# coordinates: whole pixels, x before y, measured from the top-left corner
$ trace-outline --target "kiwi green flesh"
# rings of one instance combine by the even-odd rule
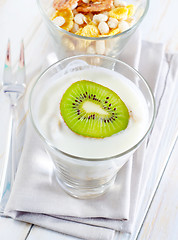
[[[67,89],[62,98],[60,104],[60,110],[64,121],[71,130],[76,133],[83,136],[95,138],[103,138],[108,137],[125,129],[126,129],[129,121],[129,113],[127,108],[125,104],[115,92],[108,88],[99,84],[86,80],[82,80],[74,83]],[[90,108],[87,111],[87,106]]]

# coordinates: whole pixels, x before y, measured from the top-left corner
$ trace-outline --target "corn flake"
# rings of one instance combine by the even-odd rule
[[[99,32],[98,28],[94,25],[87,25],[82,29],[81,36],[90,37],[98,37],[99,36]]]
[[[126,19],[128,14],[128,8],[126,7],[119,7],[117,8],[116,8],[110,11],[109,14],[110,17],[115,18],[118,20]]]
[[[75,50],[75,46],[72,40],[65,36],[62,40],[63,43],[66,48],[70,50]]]
[[[76,49],[80,51],[86,49],[89,45],[90,47],[90,45],[92,41],[90,40],[85,40],[84,39],[77,41],[76,48]]]
[[[70,31],[73,27],[74,22],[73,21],[73,14],[71,9],[67,8],[66,9],[62,9],[57,11],[56,12],[52,19],[52,20],[57,17],[60,16],[61,16],[65,19],[65,23],[61,26],[61,28],[67,31]]]
[[[67,9],[65,8],[70,8],[78,2],[80,0],[54,0],[53,2],[53,6],[56,10]]]
[[[87,3],[85,3],[81,0],[79,0],[77,10],[78,12],[89,13],[96,12],[107,11],[111,9],[112,5],[112,0],[99,0],[101,1],[95,0],[90,1]]]
[[[127,18],[128,17],[129,18],[133,16],[135,12],[135,6],[132,4],[131,4],[127,6],[128,12]]]
[[[83,28],[81,28],[76,32],[74,33],[77,35],[81,35],[82,33]]]
[[[120,30],[121,29],[118,28],[110,30],[109,35],[108,33],[109,36],[118,34],[119,32],[120,34]]]

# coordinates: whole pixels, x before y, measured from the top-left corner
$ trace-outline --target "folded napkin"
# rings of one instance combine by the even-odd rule
[[[109,240],[113,239],[116,231],[132,232],[138,204],[139,198],[143,189],[139,187],[144,187],[141,181],[142,177],[142,170],[144,166],[144,155],[151,159],[153,150],[148,148],[152,143],[151,139],[137,150],[132,159],[125,164],[119,172],[114,187],[104,195],[95,199],[85,200],[81,200],[73,198],[68,195],[61,189],[54,176],[53,165],[37,136],[27,116],[27,131],[23,150],[14,185],[8,202],[5,211],[5,215],[21,221],[32,223],[46,228],[87,240]],[[157,105],[160,109],[164,91],[166,78],[159,78],[164,53],[162,44],[153,44],[146,42],[141,42],[138,34],[135,34],[125,49],[119,57],[122,60],[137,68],[147,80],[156,96]],[[158,131],[158,124],[156,124],[157,129],[153,129],[154,133]],[[149,149],[149,155],[147,152]]]

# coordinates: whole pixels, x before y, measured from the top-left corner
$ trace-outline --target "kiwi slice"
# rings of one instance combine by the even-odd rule
[[[76,133],[87,137],[98,138],[103,138],[108,137],[123,130],[127,127],[129,120],[129,113],[127,107],[117,94],[108,88],[99,84],[89,81],[85,80],[81,80],[74,83],[67,89],[63,96],[61,100],[60,107],[61,114],[65,122],[70,129]]]

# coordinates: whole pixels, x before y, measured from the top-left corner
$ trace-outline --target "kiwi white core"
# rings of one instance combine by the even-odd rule
[[[85,101],[82,106],[82,108],[85,112],[89,114],[92,113],[97,113],[102,116],[108,116],[109,114],[108,112],[103,109],[102,108],[99,104],[96,104],[90,101]]]

